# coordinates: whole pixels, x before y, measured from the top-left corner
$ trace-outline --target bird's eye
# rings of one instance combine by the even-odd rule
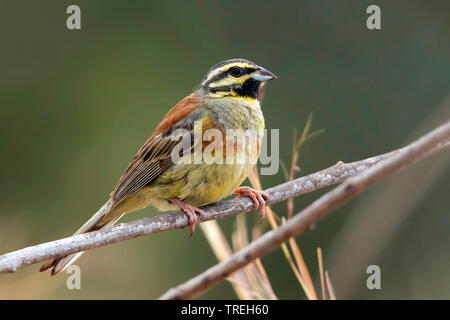
[[[234,77],[238,77],[241,76],[241,69],[236,67],[231,67],[233,68],[230,68],[228,72]]]

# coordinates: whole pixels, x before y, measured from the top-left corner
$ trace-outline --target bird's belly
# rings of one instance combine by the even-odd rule
[[[150,193],[155,199],[152,204],[158,209],[163,211],[176,209],[177,207],[163,200],[167,199],[176,198],[182,200],[191,205],[196,206],[204,205],[218,201],[232,193],[245,179],[249,174],[254,164],[203,164],[179,164],[170,169],[150,186],[146,187],[146,191]]]

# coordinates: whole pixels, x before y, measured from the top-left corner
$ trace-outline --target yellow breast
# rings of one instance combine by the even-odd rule
[[[258,159],[264,126],[264,120],[259,103],[256,99],[236,98],[223,98],[216,101],[207,101],[205,108],[206,112],[202,120],[203,128],[203,133],[209,128],[219,129],[224,135],[223,148],[211,148],[214,152],[203,152],[203,158],[201,163],[175,164],[157,179],[152,185],[145,188],[146,192],[158,199],[178,198],[194,206],[199,206],[218,201],[232,193],[247,177]],[[234,158],[229,158],[227,138],[233,131],[237,136],[232,146]],[[161,210],[170,210],[173,206],[167,206],[167,202],[156,202],[152,203]],[[218,141],[202,141],[202,151],[208,150],[208,145]],[[254,135],[253,146],[250,142],[252,138],[248,139],[252,134]],[[222,162],[218,163],[217,158],[222,158]],[[241,134],[247,135],[243,140]],[[216,157],[218,151],[221,157]]]

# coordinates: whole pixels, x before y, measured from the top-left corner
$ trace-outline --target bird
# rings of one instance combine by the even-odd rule
[[[198,219],[196,215],[203,216],[205,212],[199,207],[216,202],[232,194],[236,194],[240,197],[248,197],[253,201],[255,209],[260,208],[260,220],[264,219],[265,206],[270,197],[267,193],[245,186],[240,186],[248,176],[255,165],[254,161],[236,162],[236,156],[243,155],[256,161],[259,154],[265,123],[260,103],[264,95],[266,82],[278,77],[270,71],[246,59],[234,58],[219,63],[210,68],[194,91],[176,104],[163,118],[129,164],[112,192],[108,200],[74,235],[95,231],[113,225],[125,214],[144,208],[151,204],[160,211],[181,210],[186,214],[192,236]],[[223,160],[229,151],[235,151],[233,161],[178,161],[183,159],[191,160],[195,154],[194,150],[207,151],[209,143],[202,140],[196,143],[192,136],[198,128],[201,136],[209,130],[224,136],[214,136],[211,142],[215,147],[208,157]],[[64,270],[78,258],[83,252],[53,258],[40,267],[40,272],[51,269],[51,276]],[[227,140],[231,131],[251,130],[255,132],[256,149],[251,150],[244,148],[242,140],[236,139]],[[185,150],[179,147],[182,140],[190,142]]]

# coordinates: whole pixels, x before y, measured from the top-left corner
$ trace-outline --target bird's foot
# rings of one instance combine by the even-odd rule
[[[169,200],[180,208],[187,216],[190,227],[190,229],[191,237],[193,233],[194,233],[196,224],[198,219],[196,214],[197,212],[201,218],[205,213],[204,211],[196,207],[190,205],[178,199],[169,199]]]
[[[264,219],[265,215],[266,200],[267,202],[270,198],[270,197],[266,192],[257,190],[247,186],[243,186],[245,187],[239,187],[232,193],[237,194],[239,194],[238,198],[245,196],[248,196],[253,201],[255,205],[255,209],[260,208],[260,214],[259,214],[261,224]]]

